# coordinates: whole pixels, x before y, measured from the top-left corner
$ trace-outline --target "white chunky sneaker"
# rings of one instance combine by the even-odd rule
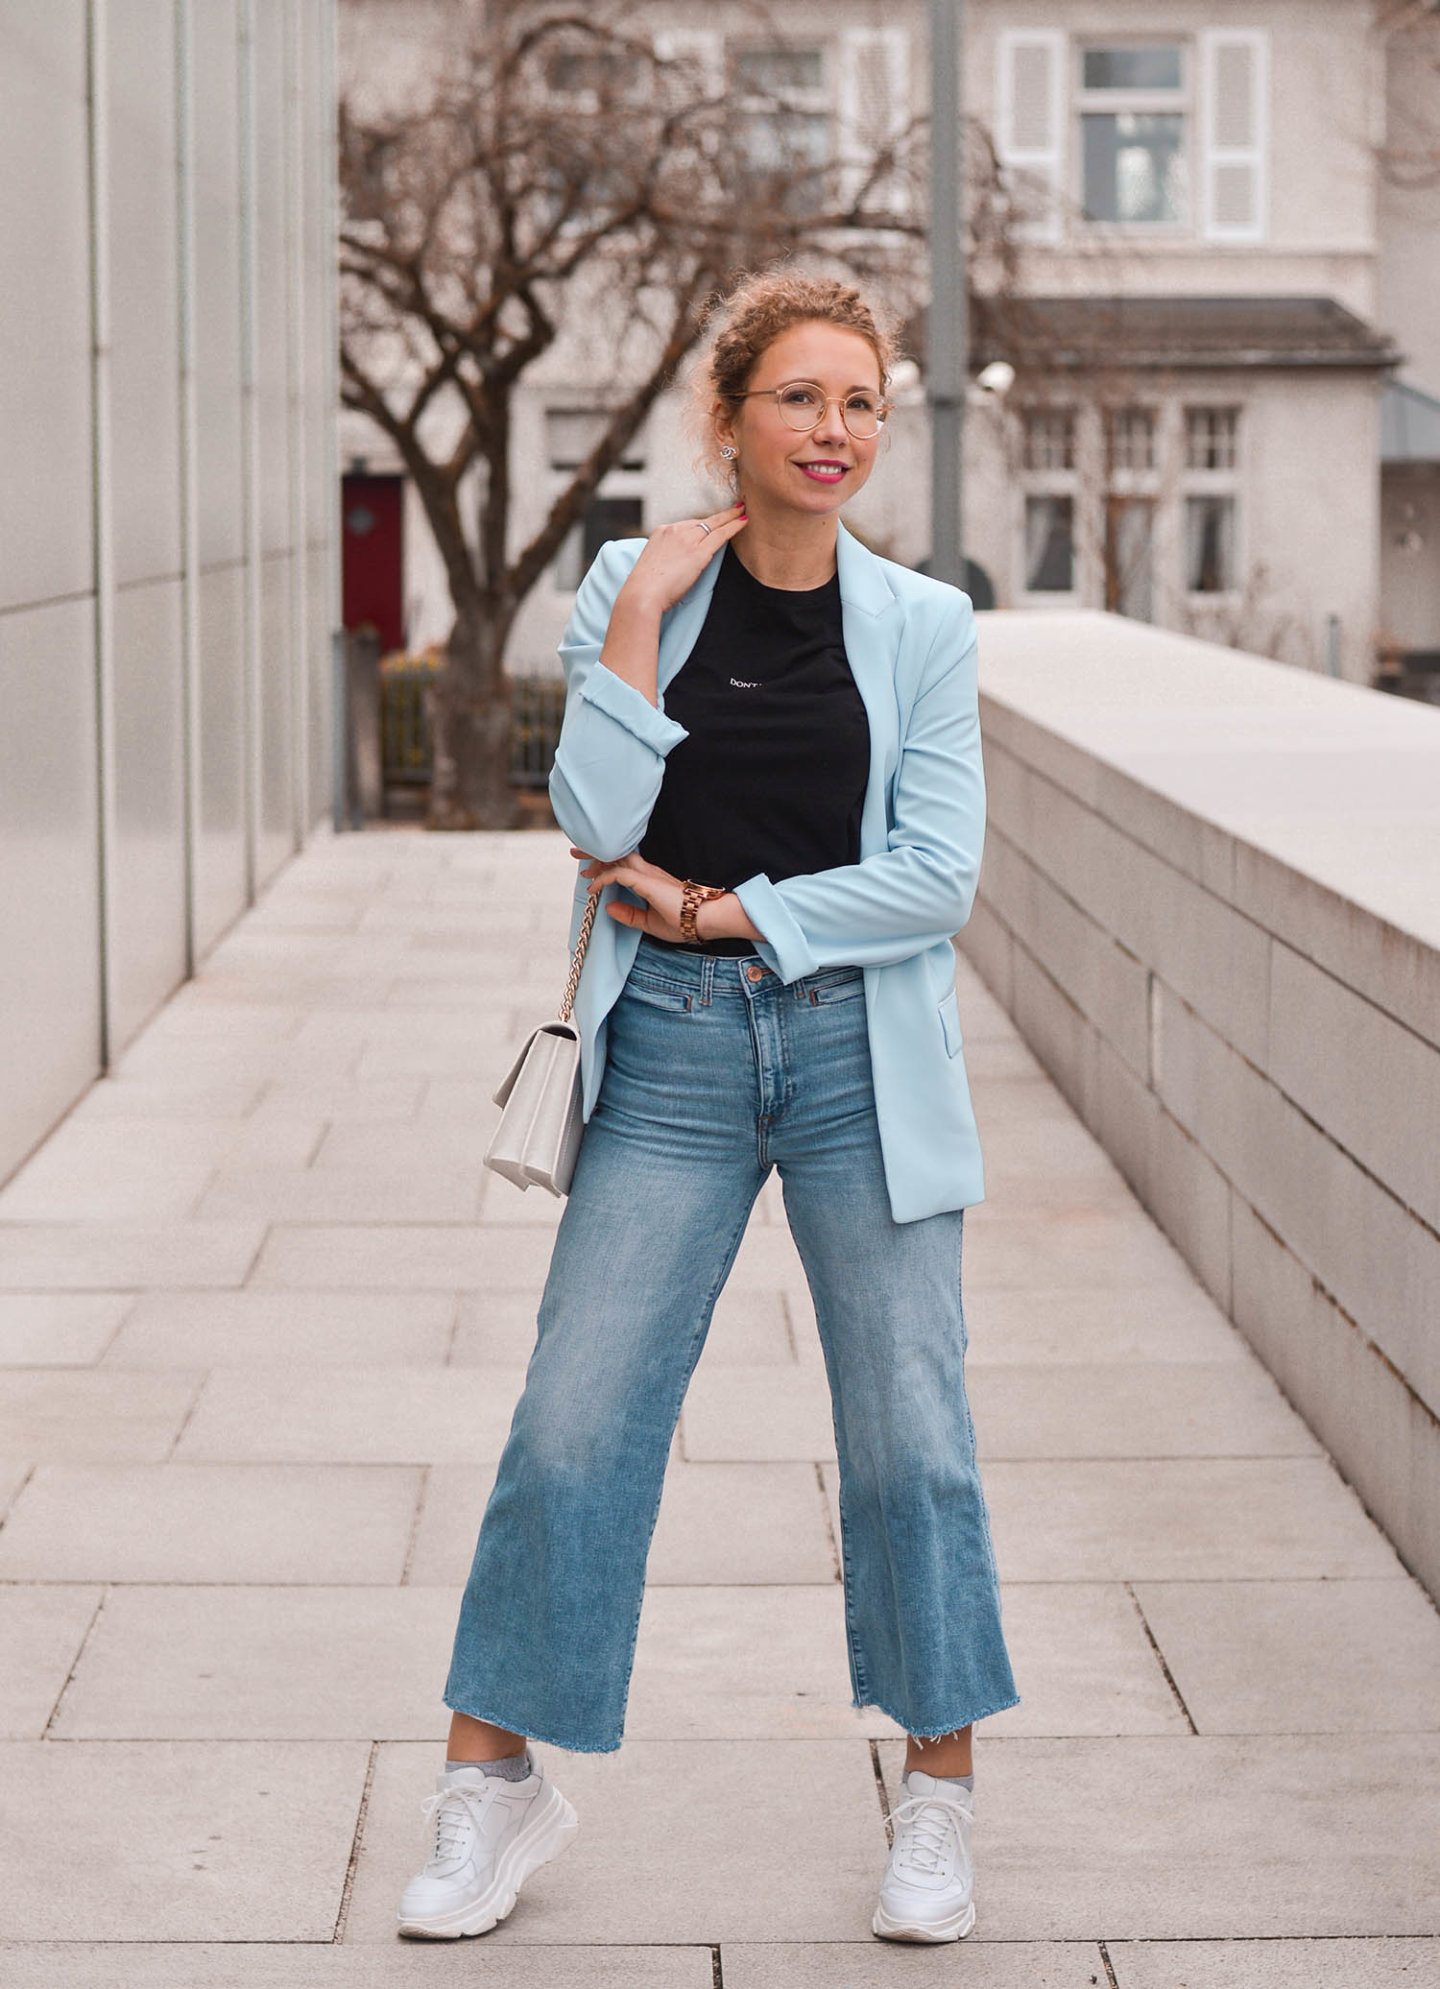
[[[894,1828],[892,1850],[872,1925],[874,1934],[889,1939],[936,1943],[961,1939],[971,1931],[975,1920],[971,1843],[974,1801],[969,1791],[943,1783],[917,1769],[902,1776],[902,1799],[889,1816]]]
[[[401,1936],[443,1939],[485,1933],[510,1914],[525,1878],[566,1848],[578,1829],[576,1813],[532,1757],[532,1773],[520,1782],[484,1775],[478,1767],[442,1772],[422,1811],[434,1827],[434,1848],[424,1870],[405,1886],[397,1919]]]

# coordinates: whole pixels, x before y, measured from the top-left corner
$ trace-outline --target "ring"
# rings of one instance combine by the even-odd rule
[[[701,529],[705,531],[708,535],[713,529],[705,520],[696,521],[701,525]]]

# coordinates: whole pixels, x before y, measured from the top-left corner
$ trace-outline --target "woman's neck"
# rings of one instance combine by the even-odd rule
[[[733,552],[753,578],[765,586],[792,591],[804,591],[825,585],[837,571],[838,518],[833,516],[795,521],[802,529],[787,528],[788,521],[776,524],[753,518],[729,543]]]

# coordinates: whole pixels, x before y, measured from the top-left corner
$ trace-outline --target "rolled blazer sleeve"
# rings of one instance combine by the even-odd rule
[[[567,686],[566,706],[549,783],[550,798],[558,824],[577,847],[608,861],[637,848],[659,793],[667,754],[689,734],[599,660],[614,603],[635,559],[622,542],[613,541],[602,547],[581,585],[559,648]]]
[[[761,872],[737,887],[736,893],[753,925],[765,936],[755,949],[785,983],[832,965],[885,966],[910,957],[952,936],[970,916],[979,875],[985,825],[985,794],[978,707],[978,638],[973,608],[962,594],[944,620],[926,657],[900,749],[887,849],[851,864],[773,882]]]

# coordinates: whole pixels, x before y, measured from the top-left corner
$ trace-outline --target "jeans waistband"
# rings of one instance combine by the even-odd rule
[[[784,984],[757,954],[730,956],[699,953],[657,944],[642,934],[632,970],[697,994],[702,1001],[728,996],[750,999],[769,990],[781,991],[807,1001],[815,991],[836,989],[863,982],[863,970],[855,966],[833,966]]]

